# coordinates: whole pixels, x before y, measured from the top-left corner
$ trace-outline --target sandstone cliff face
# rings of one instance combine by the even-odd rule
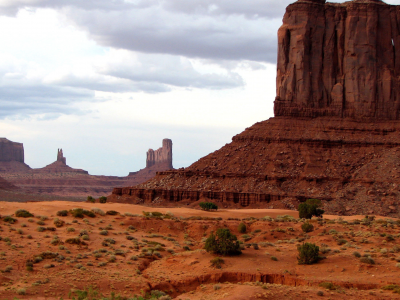
[[[288,6],[281,27],[278,32],[279,49],[278,53],[277,92],[275,103],[275,116],[307,117],[328,116],[348,117],[360,119],[400,120],[400,6],[390,5],[378,0],[354,0],[340,4],[317,1],[298,1]]]
[[[339,4],[327,3],[323,0],[304,0],[296,2],[288,7],[278,34],[279,44],[277,82],[277,97],[275,103],[275,118],[258,123],[233,138],[231,143],[201,159],[184,170],[158,172],[156,177],[135,187],[114,189],[112,199],[120,202],[171,205],[177,202],[197,206],[196,201],[203,200],[213,201],[224,207],[262,207],[295,209],[299,203],[309,198],[323,199],[325,212],[333,214],[374,214],[400,217],[400,115],[400,7],[388,5],[378,0],[355,0]]]
[[[0,162],[9,162],[14,161],[24,163],[24,151],[23,144],[10,141],[8,139],[4,138],[0,138]]]
[[[163,139],[163,143],[162,141],[163,146],[162,147],[155,151],[151,149],[147,152],[146,167],[147,168],[151,167],[158,164],[163,164],[167,165],[168,169],[172,169],[173,168],[172,163],[172,140],[168,139]]]

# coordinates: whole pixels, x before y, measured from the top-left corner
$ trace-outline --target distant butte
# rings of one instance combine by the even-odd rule
[[[24,148],[22,143],[13,142],[5,138],[0,138],[0,172],[29,171],[30,167],[24,163]]]
[[[131,172],[127,177],[89,175],[88,171],[72,168],[66,164],[66,157],[64,157],[63,149],[57,149],[57,160],[43,168],[31,169],[24,162],[24,152],[22,143],[15,143],[11,142],[6,139],[0,139],[0,177],[0,189],[6,188],[11,189],[15,186],[20,187],[22,192],[31,194],[48,195],[54,195],[84,199],[89,195],[97,197],[109,194],[115,186],[137,185],[155,176],[157,171],[164,171],[172,169],[172,141],[168,139],[163,139],[163,147],[155,151],[151,149],[148,151],[146,163],[147,167],[137,172]]]
[[[387,4],[381,1],[350,1],[343,3],[327,3],[323,1],[309,0],[296,2],[288,6],[278,36],[277,89],[274,111],[275,117],[252,126],[233,138],[232,142],[182,170],[160,172],[152,179],[135,187],[115,188],[111,197],[115,201],[130,203],[144,203],[157,206],[187,205],[198,208],[198,201],[212,201],[225,208],[283,208],[296,209],[299,204],[309,198],[322,199],[326,213],[342,215],[371,214],[400,217],[400,28],[400,6]]]

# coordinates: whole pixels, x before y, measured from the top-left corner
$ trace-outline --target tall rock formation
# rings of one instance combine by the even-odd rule
[[[198,208],[197,201],[213,201],[224,207],[243,207],[296,208],[299,203],[309,198],[321,199],[328,214],[374,214],[400,217],[400,123],[399,119],[400,87],[400,7],[386,4],[378,0],[355,0],[342,3],[327,3],[323,0],[302,0],[289,5],[278,33],[279,46],[277,80],[277,96],[275,102],[275,117],[254,125],[232,139],[231,143],[201,159],[185,169],[157,173],[156,177],[135,187],[115,188],[112,196],[115,201],[131,203],[144,203],[159,205],[187,204]]]
[[[0,173],[6,173],[13,172],[26,171],[30,170],[30,167],[24,163],[24,148],[22,143],[13,142],[5,138],[0,138]]]
[[[146,166],[146,168],[149,168],[155,165],[161,165],[161,164],[165,165],[169,168],[167,169],[171,169],[173,168],[172,161],[172,140],[168,139],[163,139],[162,143],[162,147],[158,149],[155,152],[153,149],[149,149],[147,153]]]
[[[58,149],[57,157],[57,161],[62,163],[66,165],[66,159],[63,155],[63,151],[62,149]]]
[[[10,141],[8,139],[4,138],[0,138],[0,162],[9,162],[14,161],[24,163],[24,151],[23,144]]]
[[[347,117],[360,120],[400,120],[400,6],[386,4],[379,0],[355,0],[342,3],[325,3],[325,1],[304,1],[299,0],[287,7],[283,22],[278,32],[278,48],[277,93],[274,108],[275,116],[304,117],[315,117],[324,116]]]

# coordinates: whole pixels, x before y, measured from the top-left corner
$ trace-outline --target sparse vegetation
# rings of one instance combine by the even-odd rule
[[[107,202],[107,197],[103,196],[99,198],[99,203],[103,203],[103,204]]]
[[[68,211],[66,210],[61,210],[57,212],[56,215],[59,216],[68,216]]]
[[[308,199],[305,203],[301,203],[298,208],[300,218],[309,219],[310,219],[314,216],[319,217],[323,216],[324,210],[320,209],[321,204],[322,205],[320,200],[316,199]]]
[[[314,226],[310,223],[308,222],[306,222],[302,224],[301,227],[302,231],[306,233],[312,232],[314,230]]]
[[[297,259],[299,264],[306,264],[308,265],[316,263],[321,259],[319,255],[319,247],[312,243],[303,243],[302,245],[298,245],[298,255]]]
[[[15,216],[18,217],[27,218],[35,216],[28,211],[23,209],[20,209],[15,212]]]
[[[13,218],[10,216],[5,216],[3,219],[3,221],[11,224],[14,224],[17,220]]]
[[[242,233],[243,234],[247,232],[247,228],[245,224],[243,222],[239,224],[238,229],[239,233]]]
[[[222,255],[238,255],[242,253],[240,249],[240,245],[238,240],[236,236],[231,233],[229,229],[219,228],[216,233],[216,235],[212,232],[206,241],[205,246],[206,251]]]
[[[214,210],[218,210],[218,206],[215,204],[211,202],[200,202],[199,205],[203,211],[204,210],[209,211]]]

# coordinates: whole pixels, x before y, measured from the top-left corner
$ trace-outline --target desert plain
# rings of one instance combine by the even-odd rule
[[[319,219],[315,218],[309,221],[314,227],[313,231],[304,233],[301,227],[305,220],[299,219],[297,211],[264,209],[219,210],[211,212],[186,208],[159,208],[117,203],[84,203],[57,201],[20,203],[0,202],[1,219],[0,224],[0,299],[31,299],[38,300],[81,299],[79,292],[92,290],[92,295],[102,295],[86,299],[148,299],[319,299],[400,299],[397,286],[400,273],[400,249],[398,241],[400,236],[400,224],[399,220],[380,217],[362,216],[340,217],[327,215]],[[211,263],[217,256],[204,250],[205,239],[219,228],[228,228],[242,242],[243,254],[236,256],[219,256],[223,260],[218,264]],[[312,265],[299,265],[297,246],[307,242],[320,246],[321,261]],[[91,216],[74,217],[71,212],[77,208],[94,212]],[[28,210],[33,216],[24,218],[14,216],[18,209]],[[246,224],[246,233],[239,232],[239,223]],[[60,211],[68,212],[66,216],[60,216]],[[9,215],[15,223],[7,222]]]

